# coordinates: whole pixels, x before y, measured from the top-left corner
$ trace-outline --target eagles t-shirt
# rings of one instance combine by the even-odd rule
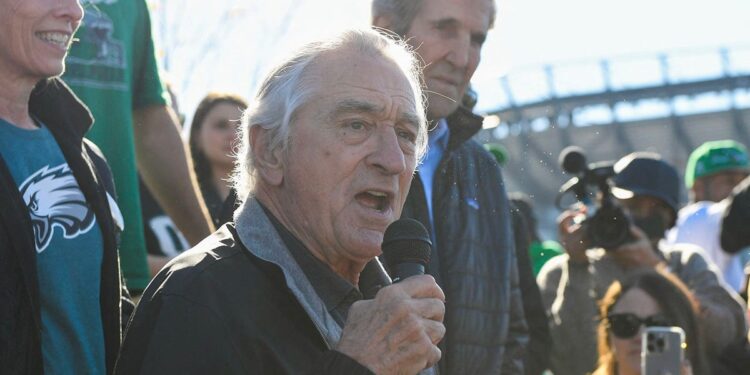
[[[43,125],[33,130],[21,129],[0,119],[0,153],[11,173],[26,204],[32,225],[35,244],[42,324],[41,340],[45,374],[105,374],[104,339],[100,303],[101,269],[103,257],[103,239],[93,211],[86,201],[74,176],[52,134]]]

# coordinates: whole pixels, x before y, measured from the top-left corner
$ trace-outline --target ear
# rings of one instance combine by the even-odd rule
[[[260,126],[254,126],[251,128],[250,139],[255,166],[260,178],[266,183],[272,186],[278,186],[283,182],[284,170],[280,150],[276,150],[272,151],[268,149],[267,144],[268,131]]]
[[[380,15],[375,17],[374,17],[372,21],[372,26],[388,30],[392,30],[392,27],[393,23],[391,19],[391,17],[384,15]]]

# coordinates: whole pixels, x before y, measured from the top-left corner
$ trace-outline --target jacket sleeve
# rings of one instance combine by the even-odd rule
[[[374,373],[367,368],[346,355],[340,352],[333,350],[328,350],[321,355],[316,363],[315,362],[308,373],[309,375],[326,374],[334,374],[367,375],[374,375]]]
[[[716,269],[709,265],[699,252],[690,250],[671,253],[670,267],[688,287],[694,294],[700,305],[700,321],[706,332],[711,332],[706,337],[709,351],[720,351],[731,343],[741,339],[747,331],[747,323],[745,319],[743,303],[738,296],[719,280]]]
[[[588,265],[571,263],[566,253],[552,259],[544,265],[537,278],[542,294],[542,298],[550,318],[550,332],[552,340],[552,347],[550,357],[550,367],[556,375],[585,374],[594,370],[597,358],[596,339],[596,323],[597,309],[596,300],[593,296],[594,290],[594,278],[589,269]]]
[[[524,315],[522,295],[519,283],[519,275],[515,252],[511,251],[509,255],[511,263],[511,269],[512,273],[510,278],[511,286],[510,324],[505,349],[501,374],[524,374],[524,358],[525,352],[529,339],[529,334]]]

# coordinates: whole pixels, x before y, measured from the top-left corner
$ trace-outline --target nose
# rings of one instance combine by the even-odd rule
[[[458,37],[454,38],[450,44],[449,51],[446,58],[454,67],[459,68],[463,68],[467,66],[469,62],[470,58],[470,53],[471,35],[463,35]]]
[[[76,30],[82,19],[84,14],[84,12],[80,2],[80,0],[60,0],[57,8],[55,14],[58,17],[67,18],[72,25],[73,31]]]
[[[405,157],[394,128],[389,126],[384,126],[380,132],[373,150],[367,158],[367,162],[378,169],[382,173],[388,175],[396,175],[402,173],[406,168],[406,162]]]

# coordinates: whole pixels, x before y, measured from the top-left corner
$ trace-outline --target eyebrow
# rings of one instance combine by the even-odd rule
[[[449,26],[454,26],[459,24],[459,21],[455,18],[451,17],[448,17],[444,18],[438,19],[432,22],[434,26],[442,27]]]
[[[446,17],[448,18],[443,18],[436,20],[432,22],[433,26],[439,28],[451,26],[452,27],[459,26],[460,22],[455,18],[451,17]],[[487,37],[487,32],[471,32],[470,34],[472,40],[480,44],[484,43]]]
[[[372,115],[382,114],[385,110],[384,107],[375,105],[369,102],[352,99],[347,99],[338,103],[331,113],[331,118],[334,118],[342,114],[353,113],[364,113]],[[416,130],[419,129],[420,119],[415,113],[401,111],[399,114],[399,123],[406,123]]]

